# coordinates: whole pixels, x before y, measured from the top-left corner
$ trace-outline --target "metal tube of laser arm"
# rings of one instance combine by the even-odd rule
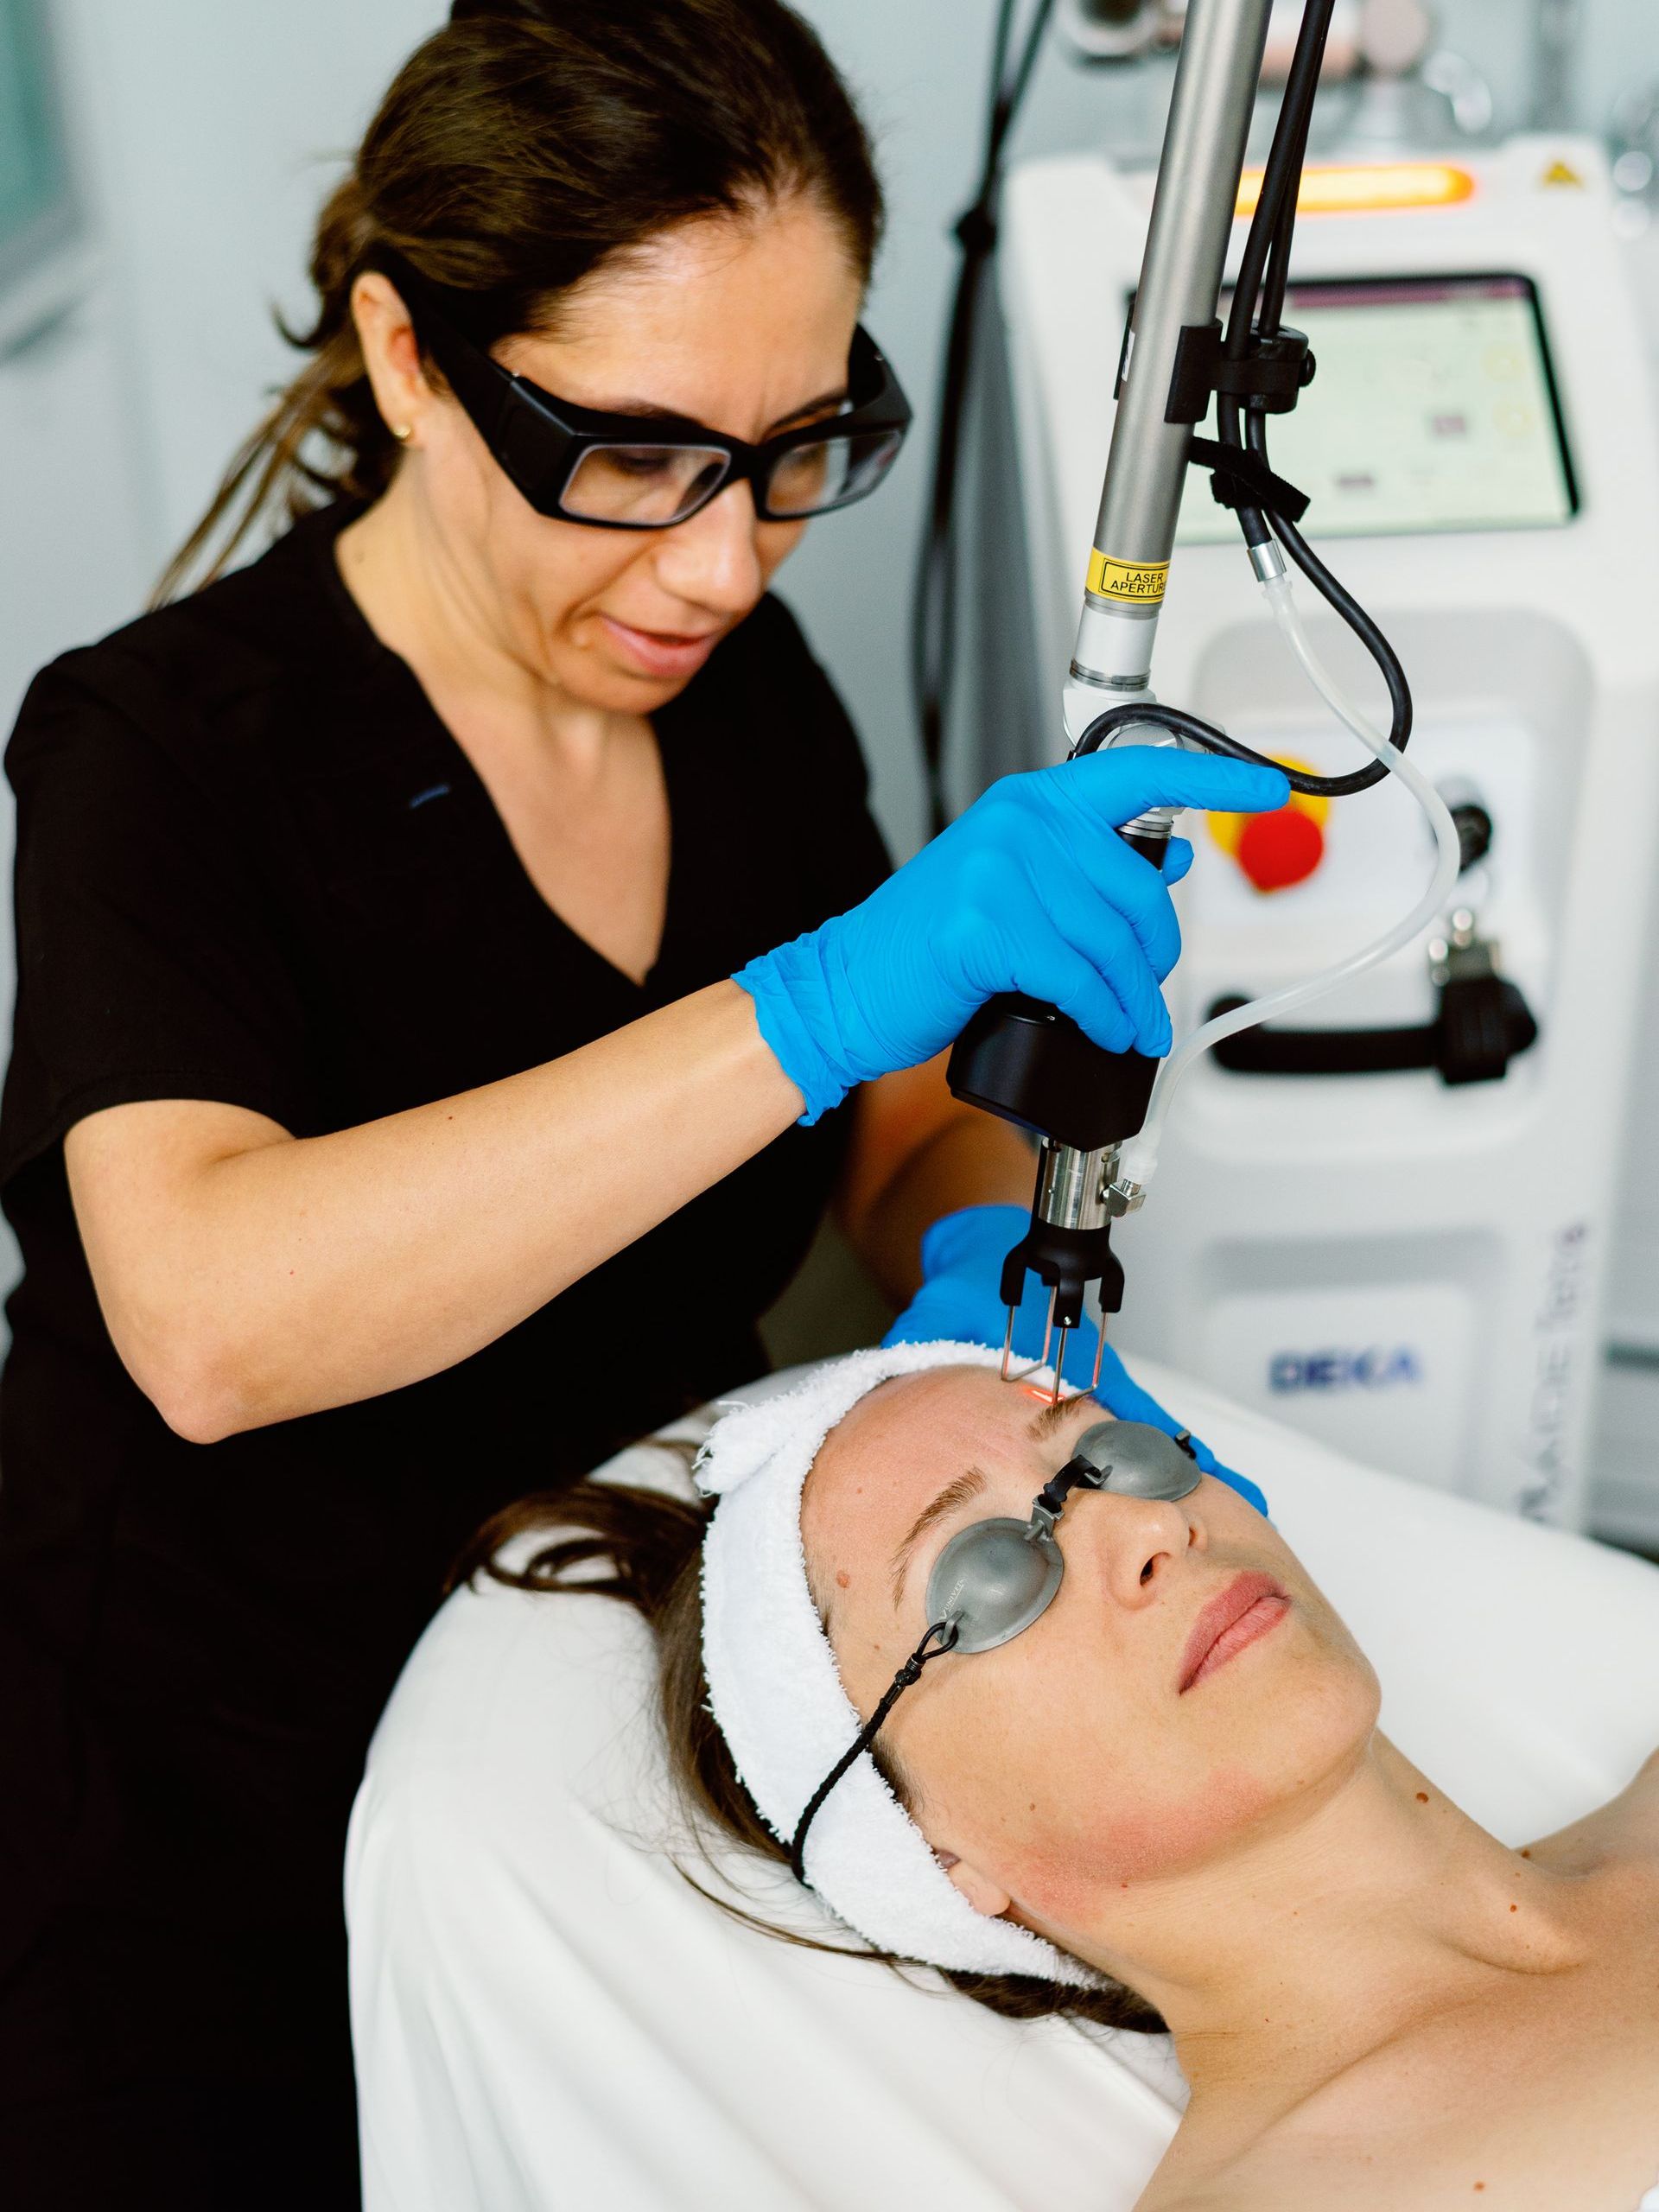
[[[1074,659],[1065,696],[1065,724],[1072,744],[1106,704],[1146,689],[1186,474],[1192,426],[1165,420],[1180,334],[1215,318],[1273,0],[1192,0],[1188,8]]]

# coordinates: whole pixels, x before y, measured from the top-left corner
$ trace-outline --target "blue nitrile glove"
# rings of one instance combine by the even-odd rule
[[[1001,1300],[1000,1281],[1004,1257],[1030,1229],[1027,1212],[1015,1205],[979,1205],[944,1216],[928,1228],[921,1244],[923,1286],[882,1341],[887,1344],[952,1341],[1001,1346],[1007,1325],[1007,1310]],[[1131,1378],[1109,1342],[1103,1357],[1096,1399],[1115,1417],[1147,1423],[1174,1437],[1185,1433],[1181,1425]],[[1043,1350],[1049,1291],[1028,1273],[1024,1297],[1016,1314],[1012,1348],[1022,1363],[1036,1362]],[[1199,1468],[1228,1484],[1266,1516],[1266,1497],[1253,1482],[1219,1464],[1212,1452],[1196,1437],[1189,1437]],[[1067,1373],[1085,1376],[1092,1371],[1098,1332],[1086,1320],[1069,1338]]]
[[[1285,805],[1289,786],[1280,771],[1162,747],[1128,747],[1004,779],[857,907],[750,963],[734,979],[754,1000],[762,1035],[806,1103],[803,1121],[813,1122],[857,1084],[929,1060],[952,1041],[988,997],[1015,991],[1058,1007],[1103,1049],[1160,1057],[1170,1050],[1170,1026],[1159,987],[1179,956],[1179,933],[1167,887],[1191,866],[1192,847],[1176,839],[1163,875],[1112,832],[1160,804],[1260,812]]]

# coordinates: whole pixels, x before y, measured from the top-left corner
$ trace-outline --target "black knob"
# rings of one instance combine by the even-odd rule
[[[1493,842],[1494,829],[1491,817],[1484,804],[1475,800],[1468,800],[1452,806],[1452,817],[1459,842],[1462,871],[1465,873],[1486,855]]]

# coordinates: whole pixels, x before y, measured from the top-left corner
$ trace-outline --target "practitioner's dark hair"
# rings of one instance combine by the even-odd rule
[[[454,1567],[452,1587],[480,1573],[515,1588],[549,1593],[579,1589],[631,1604],[656,1631],[661,1719],[671,1775],[680,1801],[702,1828],[785,1866],[790,1853],[767,1827],[738,1778],[728,1748],[711,1714],[702,1657],[700,1553],[709,1509],[681,1497],[617,1484],[582,1482],[564,1491],[522,1500],[486,1522]],[[1079,1989],[1025,1975],[950,1973],[944,1976],[957,1990],[1003,2017],[1023,2021],[1058,2016],[1106,2028],[1161,2033],[1166,2024],[1155,2010],[1123,1985]],[[770,1936],[817,1949],[850,1949],[777,1929],[709,1891],[684,1866],[685,1878],[721,1908]],[[529,1531],[549,1538],[520,1566],[503,1563],[503,1548]],[[888,1757],[879,1762],[899,1800],[913,1810],[914,1791],[900,1764]],[[863,1954],[898,1969],[905,1964],[890,1953],[870,1948]],[[690,1448],[676,1455],[689,1464]]]
[[[809,194],[832,217],[859,276],[868,278],[881,228],[882,200],[868,140],[848,93],[812,29],[781,0],[455,0],[449,23],[419,47],[391,85],[348,174],[321,210],[309,265],[320,306],[310,327],[282,334],[310,359],[234,458],[207,512],[161,579],[157,600],[174,594],[200,567],[205,582],[222,569],[258,517],[284,507],[289,519],[340,495],[372,500],[390,484],[401,450],[376,410],[349,307],[354,281],[391,248],[429,281],[470,294],[467,329],[484,343],[554,327],[560,297],[605,264],[690,219],[742,213],[797,192]]]

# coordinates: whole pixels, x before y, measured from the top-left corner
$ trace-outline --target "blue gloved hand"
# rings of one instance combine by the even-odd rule
[[[931,1225],[922,1241],[923,1287],[883,1339],[886,1344],[953,1341],[1001,1346],[1006,1328],[1007,1310],[1001,1302],[1000,1279],[1004,1258],[1030,1228],[1027,1211],[1014,1205],[980,1205],[947,1215]],[[1199,1468],[1229,1484],[1266,1516],[1267,1498],[1255,1483],[1219,1464],[1211,1449],[1189,1433],[1129,1376],[1115,1350],[1107,1344],[1095,1396],[1116,1418],[1144,1422],[1175,1437],[1187,1433]],[[1047,1288],[1028,1273],[1024,1297],[1016,1315],[1012,1349],[1023,1364],[1037,1361],[1043,1351],[1048,1297]],[[1067,1374],[1084,1378],[1092,1372],[1098,1333],[1086,1320],[1069,1338]]]
[[[1178,957],[1180,935],[1167,887],[1191,867],[1191,845],[1175,839],[1162,874],[1112,832],[1155,805],[1182,805],[1241,811],[1274,810],[1287,802],[1288,785],[1280,771],[1161,747],[1129,747],[1002,779],[860,906],[749,963],[734,979],[754,1000],[762,1035],[806,1103],[803,1121],[814,1122],[857,1084],[927,1061],[950,1043],[988,997],[1015,991],[1058,1007],[1103,1049],[1163,1057],[1171,1046],[1170,1024],[1159,987]]]

